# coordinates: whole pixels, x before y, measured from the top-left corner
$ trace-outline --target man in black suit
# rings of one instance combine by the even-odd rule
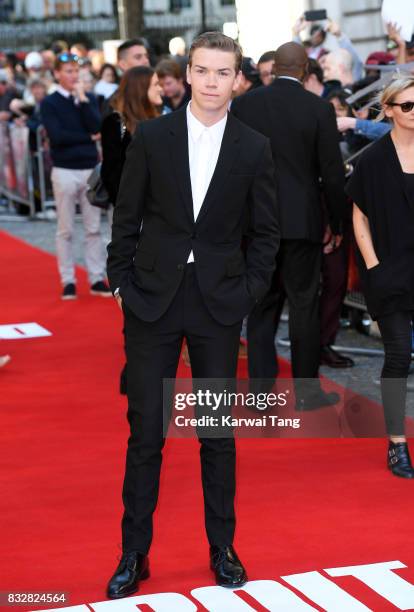
[[[275,55],[275,79],[268,87],[260,88],[233,101],[232,113],[248,125],[270,138],[276,173],[278,203],[280,211],[281,243],[277,258],[276,270],[269,293],[249,316],[247,337],[249,374],[251,378],[273,379],[277,374],[277,363],[274,339],[280,316],[280,296],[284,286],[289,300],[289,330],[291,345],[293,377],[300,379],[314,379],[306,387],[296,384],[297,409],[313,408],[334,403],[338,400],[337,394],[324,394],[317,379],[320,356],[318,298],[323,236],[323,211],[321,203],[321,189],[328,210],[330,227],[329,239],[334,247],[340,244],[342,218],[345,210],[344,173],[339,147],[335,115],[332,105],[304,89],[302,83],[306,73],[308,58],[303,46],[292,42],[278,48]]]
[[[152,538],[152,515],[157,503],[163,444],[162,378],[175,378],[183,338],[186,338],[194,378],[235,378],[242,319],[267,292],[271,282],[279,240],[274,171],[269,141],[227,113],[231,95],[238,85],[242,55],[239,45],[220,32],[200,34],[191,47],[187,77],[192,86],[192,100],[187,107],[168,115],[140,124],[128,151],[115,210],[108,262],[108,275],[111,287],[124,312],[128,376],[128,416],[131,432],[128,445],[123,493],[124,509],[122,524],[123,556],[106,592],[110,598],[123,597],[136,591],[140,579],[148,576],[148,552]],[[235,526],[234,500],[235,488],[235,445],[233,437],[211,439],[203,437],[200,448],[206,529],[210,547],[210,562],[218,585],[232,587],[243,585],[247,579],[245,571],[232,546]],[[242,234],[247,225],[251,242],[244,257],[241,247]]]

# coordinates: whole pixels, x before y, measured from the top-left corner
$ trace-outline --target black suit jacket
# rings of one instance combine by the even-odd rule
[[[278,202],[280,211],[281,238],[286,239],[304,239],[319,242],[323,235],[323,209],[321,203],[321,189],[326,206],[331,227],[335,234],[341,233],[342,219],[345,213],[346,201],[344,190],[344,170],[339,147],[339,140],[334,109],[330,103],[305,90],[299,82],[277,77],[271,85],[249,92],[233,101],[232,112],[241,120],[270,139],[276,172]]]
[[[269,143],[267,139],[229,115],[224,133],[218,161],[206,196],[196,221],[194,221],[189,164],[186,113],[184,109],[140,124],[128,150],[114,213],[112,240],[108,248],[108,275],[112,291],[119,287],[122,298],[141,320],[154,321],[161,317],[171,302],[180,284],[189,254],[193,250],[198,281],[205,303],[212,316],[222,324],[229,325],[241,320],[265,294],[270,284],[279,243],[279,235],[274,170]],[[250,237],[248,250],[244,256],[241,247],[242,236],[246,228]]]

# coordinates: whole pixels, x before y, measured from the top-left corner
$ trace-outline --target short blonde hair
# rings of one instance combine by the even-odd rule
[[[385,112],[385,108],[389,103],[393,102],[398,94],[413,86],[414,88],[414,75],[401,73],[395,73],[391,81],[376,97],[376,101],[381,107],[380,112],[374,121],[381,121],[386,117]]]

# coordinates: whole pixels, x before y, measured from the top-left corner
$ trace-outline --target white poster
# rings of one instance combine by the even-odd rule
[[[383,22],[396,24],[400,29],[400,33],[403,39],[410,42],[414,29],[414,0],[383,0],[382,11]]]
[[[35,322],[29,323],[20,323],[4,325],[0,325],[0,339],[5,340],[25,339],[32,338],[52,336],[51,332],[46,329]]]

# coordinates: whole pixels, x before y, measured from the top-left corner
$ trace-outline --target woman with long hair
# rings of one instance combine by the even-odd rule
[[[414,76],[397,75],[378,97],[381,108],[378,121],[386,117],[392,122],[392,130],[361,154],[359,161],[347,186],[347,191],[353,201],[353,220],[355,236],[359,251],[359,268],[368,309],[373,319],[377,319],[385,349],[385,358],[381,376],[381,389],[386,428],[389,439],[388,454],[388,467],[394,475],[406,478],[414,478],[414,472],[411,462],[405,434],[405,421],[407,378],[411,359],[412,337],[412,321],[414,310]]]
[[[133,135],[139,123],[159,116],[162,105],[161,90],[158,80],[158,76],[152,68],[147,66],[140,66],[129,69],[122,77],[119,88],[115,94],[112,103],[113,112],[106,116],[102,124],[101,132],[103,157],[101,171],[101,178],[108,192],[111,203],[115,206],[127,149]],[[120,390],[122,394],[126,394],[127,377],[125,365],[121,373],[120,382]],[[108,215],[109,224],[112,225],[113,208],[111,208]]]
[[[159,116],[162,104],[161,91],[157,75],[151,67],[140,66],[131,68],[123,75],[118,89],[111,102],[113,110],[103,121],[101,132],[103,157],[101,172],[102,180],[109,194],[111,203],[115,205],[127,148],[134,132],[139,123]]]

